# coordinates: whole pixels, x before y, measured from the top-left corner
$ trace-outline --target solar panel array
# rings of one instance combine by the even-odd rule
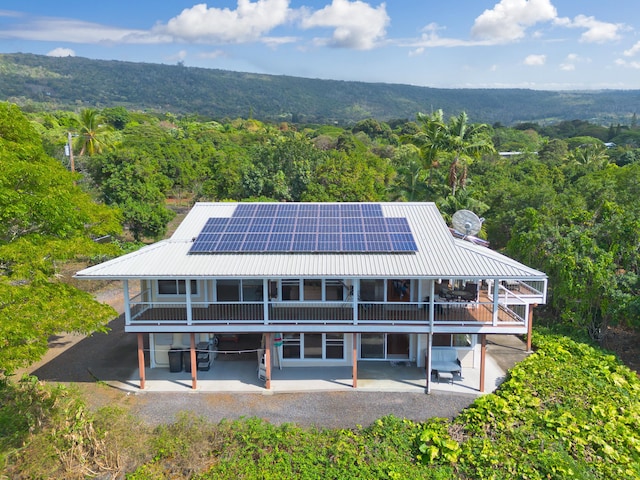
[[[208,220],[190,249],[190,253],[289,253],[293,252],[310,253],[398,252],[403,253],[417,251],[417,246],[406,218],[398,217],[384,217],[380,204],[297,204],[293,203],[271,204],[247,204],[238,204],[231,217],[215,217]]]

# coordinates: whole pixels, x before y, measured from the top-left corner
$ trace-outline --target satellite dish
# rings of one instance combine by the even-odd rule
[[[469,210],[457,210],[452,217],[452,227],[459,233],[466,236],[473,236],[480,231],[484,218],[479,218],[476,214]]]

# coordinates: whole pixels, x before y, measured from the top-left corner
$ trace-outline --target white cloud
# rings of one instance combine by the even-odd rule
[[[226,53],[222,50],[218,49],[213,51],[207,52],[202,52],[197,55],[199,58],[210,59],[214,59],[226,56]]]
[[[383,39],[386,33],[386,27],[389,23],[390,19],[386,12],[386,6],[383,2],[376,9],[363,1],[333,0],[331,4],[315,12],[304,15],[301,21],[302,28],[307,29],[321,27],[334,28],[333,34],[330,39],[317,39],[315,43],[339,47],[365,50],[374,48],[379,41]]]
[[[259,0],[255,3],[248,0],[238,0],[236,10],[225,8],[208,8],[206,4],[198,4],[184,10],[177,16],[168,21],[165,26],[161,24],[154,27],[153,31],[163,35],[168,35],[177,40],[199,43],[217,42],[222,43],[242,43],[255,41],[273,29],[287,22],[290,14],[289,5],[289,0]]]
[[[150,39],[142,40],[148,35],[146,31],[117,28],[95,23],[75,20],[45,17],[39,17],[26,24],[17,25],[13,28],[0,32],[0,37],[11,38],[23,40],[72,42],[73,43],[89,43],[93,44],[104,43],[108,44],[119,43],[151,43]]]
[[[514,41],[524,37],[526,28],[530,27],[538,23],[553,20],[557,15],[556,8],[552,5],[550,0],[501,0],[493,9],[484,11],[475,21],[472,30],[472,35],[477,38],[488,40],[498,43],[504,43]]]
[[[623,59],[616,59],[615,62],[616,65],[621,67],[625,67],[635,69],[640,69],[640,62],[636,61],[633,61],[629,62]]]
[[[560,65],[560,69],[564,71],[575,71],[577,64],[582,63],[590,63],[591,59],[587,57],[583,57],[573,53],[568,54],[564,61]]]
[[[571,28],[582,28],[587,30],[580,36],[580,41],[586,43],[602,43],[619,40],[621,37],[619,31],[625,28],[623,24],[615,24],[596,20],[594,17],[588,17],[584,15],[578,15],[567,26]]]
[[[639,41],[629,49],[623,52],[624,56],[630,57],[634,56],[640,52],[640,41]]]
[[[71,49],[59,47],[52,50],[46,54],[47,56],[56,57],[75,57],[76,55],[75,51]]]
[[[188,56],[188,52],[187,51],[183,49],[172,55],[167,56],[164,58],[168,61],[175,61],[182,62]]]
[[[524,64],[528,66],[541,66],[545,65],[546,61],[546,55],[534,54],[527,56],[524,61]]]

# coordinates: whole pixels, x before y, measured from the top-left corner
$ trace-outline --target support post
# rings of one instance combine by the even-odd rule
[[[145,370],[144,347],[144,340],[143,333],[138,333],[137,336],[138,358],[139,369],[140,383],[140,389],[144,391],[145,385]]]
[[[499,301],[500,283],[498,279],[495,279],[493,285],[494,292],[493,293],[493,310],[492,325],[496,327],[498,323]]]
[[[425,361],[426,383],[426,388],[425,390],[427,394],[431,394],[431,372],[432,368],[431,367],[432,363],[431,361],[432,343],[432,339],[433,333],[428,333],[428,339],[426,353]]]
[[[197,369],[196,352],[195,333],[191,332],[190,335],[190,350],[191,366],[192,388],[194,391],[197,387]]]
[[[269,295],[268,279],[263,279],[263,319],[264,317],[263,324],[268,325],[270,320],[269,317],[269,304],[270,300]]]
[[[265,388],[270,391],[271,387],[271,359],[272,337],[272,333],[266,333],[265,336],[266,345],[265,346],[265,373],[266,377],[265,384]]]
[[[358,371],[357,364],[358,359],[357,350],[357,342],[358,334],[353,332],[352,351],[352,360],[353,365],[352,370],[352,385],[354,389],[357,388]]]
[[[533,309],[538,305],[534,304],[532,305],[528,305],[528,311],[529,309],[528,315],[527,338],[527,352],[531,352],[532,350],[532,331],[533,313]]]
[[[484,394],[485,390],[485,383],[486,361],[486,334],[481,334],[480,337],[481,348],[480,357],[480,374],[479,391]]]
[[[186,305],[186,317],[187,325],[191,325],[193,316],[191,298],[191,280],[186,278],[185,283]]]
[[[125,325],[129,326],[131,323],[131,312],[129,292],[129,284],[126,278],[123,282],[124,305]]]

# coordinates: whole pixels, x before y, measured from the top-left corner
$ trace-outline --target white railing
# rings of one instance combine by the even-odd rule
[[[131,323],[139,325],[233,325],[263,324],[268,325],[312,324],[335,325],[428,325],[430,321],[430,312],[431,304],[427,302],[377,302],[361,301],[356,304],[341,302],[270,302],[266,304],[262,302],[217,302],[213,303],[195,302],[188,304],[184,302],[145,302],[138,300],[136,295],[129,303],[131,311]],[[454,323],[458,326],[469,325],[492,325],[494,317],[494,304],[490,302],[458,301],[447,301],[433,303],[434,325],[442,326]],[[522,315],[500,302],[497,320],[499,325],[522,325],[525,321]]]

